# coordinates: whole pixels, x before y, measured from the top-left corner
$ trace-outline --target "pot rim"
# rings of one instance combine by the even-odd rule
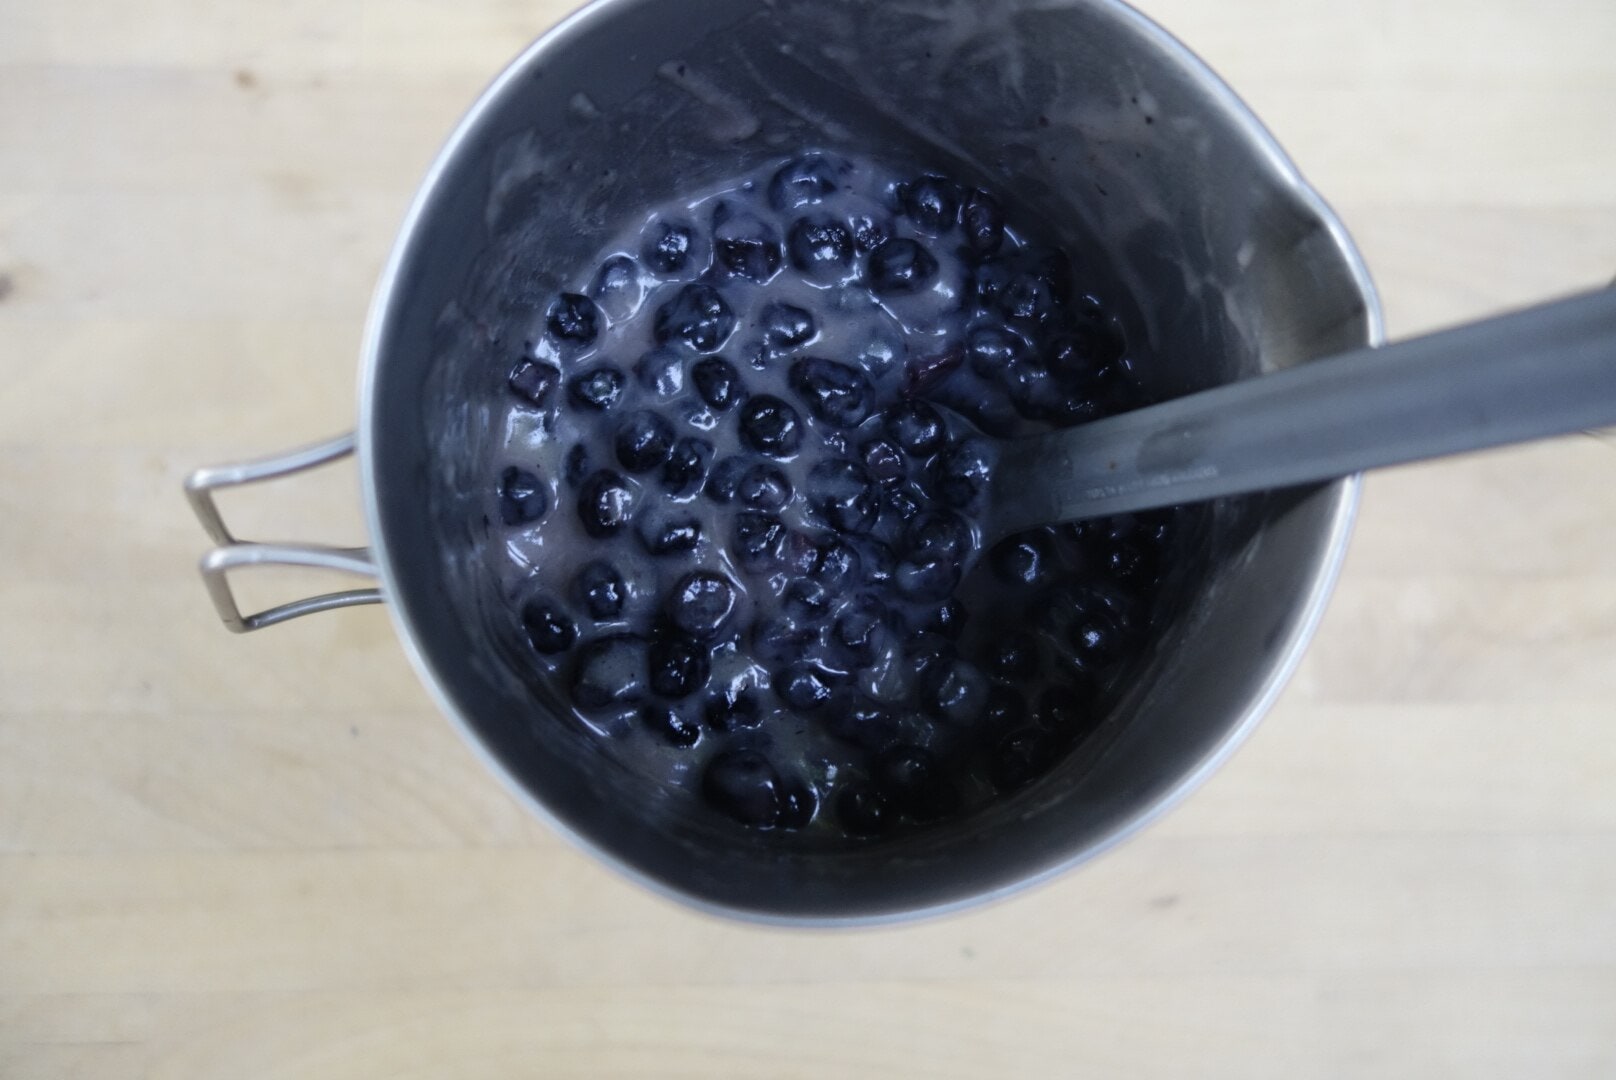
[[[1102,854],[1164,815],[1224,764],[1268,712],[1297,667],[1320,622],[1343,565],[1360,497],[1362,473],[1329,483],[1333,498],[1326,554],[1314,570],[1292,631],[1277,651],[1261,687],[1209,753],[1161,794],[1099,838],[1039,872],[996,888],[930,906],[871,915],[795,916],[764,913],[687,894],[648,874],[577,833],[528,790],[478,736],[448,694],[431,658],[425,655],[399,603],[385,605],[407,657],[436,706],[479,760],[525,808],[571,845],[652,892],[709,915],[774,926],[806,928],[881,926],[929,919],[992,903],[1045,883]],[[357,460],[370,550],[384,597],[396,596],[396,576],[372,469],[377,422],[374,406],[380,363],[401,272],[445,173],[511,83],[521,80],[551,52],[624,0],[593,0],[547,30],[522,50],[486,87],[462,117],[427,170],[409,206],[373,294],[362,341],[358,386]],[[1379,296],[1363,257],[1337,214],[1310,184],[1254,112],[1206,62],[1172,34],[1123,0],[1084,0],[1130,26],[1163,51],[1230,118],[1280,187],[1326,229],[1364,303],[1369,345],[1384,344],[1384,321]]]

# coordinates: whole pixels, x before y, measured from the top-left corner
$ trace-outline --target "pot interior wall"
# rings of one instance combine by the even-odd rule
[[[1028,792],[957,826],[848,854],[710,826],[680,798],[618,768],[589,733],[535,707],[545,692],[516,675],[517,628],[487,569],[483,463],[498,432],[498,395],[525,332],[561,285],[574,285],[607,238],[651,203],[809,146],[946,169],[1008,195],[1014,216],[1053,228],[1079,260],[1080,272],[1122,315],[1153,391],[1165,397],[1365,343],[1374,321],[1337,239],[1214,84],[1173,43],[1118,4],[969,0],[925,6],[827,0],[719,0],[701,5],[626,0],[577,15],[527,55],[458,137],[401,243],[396,277],[379,310],[360,440],[387,589],[416,644],[426,675],[497,763],[564,825],[637,874],[712,905],[781,917],[848,918],[947,905],[1062,866],[1130,823],[1233,740],[1305,631],[1351,508],[1345,484],[1212,504],[1198,512],[1158,652],[1101,737]]]

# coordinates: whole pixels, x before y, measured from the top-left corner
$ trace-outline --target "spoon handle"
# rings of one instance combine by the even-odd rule
[[[1031,527],[1348,476],[1361,470],[1616,423],[1616,289],[1603,289],[1383,347],[1364,348],[1083,425],[1008,443],[996,467],[991,519],[999,536]]]

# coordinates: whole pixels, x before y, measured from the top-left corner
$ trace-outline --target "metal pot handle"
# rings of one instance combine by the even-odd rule
[[[300,599],[245,616],[240,611],[227,577],[228,571],[241,566],[288,565],[321,568],[374,577],[378,574],[368,548],[343,548],[310,544],[266,544],[240,540],[231,534],[220,515],[213,496],[215,490],[290,475],[338,460],[354,452],[355,436],[351,432],[331,440],[271,457],[237,464],[198,468],[185,480],[185,492],[196,515],[217,546],[202,558],[200,568],[204,584],[227,630],[242,634],[304,615],[342,607],[383,602],[379,588],[349,590]]]

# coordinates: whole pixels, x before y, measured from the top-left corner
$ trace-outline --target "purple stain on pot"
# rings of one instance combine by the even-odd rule
[[[1084,739],[1152,640],[1154,600],[1177,521],[1172,511],[1034,531],[979,557],[985,486],[992,481],[993,438],[1046,430],[1144,404],[1110,314],[1085,289],[1072,256],[1005,213],[1010,200],[932,171],[898,174],[873,161],[809,152],[646,211],[551,298],[534,353],[554,360],[567,391],[540,398],[513,381],[503,400],[512,437],[487,469],[503,542],[490,549],[510,597],[544,596],[545,616],[524,661],[596,731],[609,731],[627,759],[745,829],[819,831],[855,843],[967,815],[1038,780]],[[1003,701],[1062,703],[1008,711]],[[523,422],[539,403],[544,423]]]

